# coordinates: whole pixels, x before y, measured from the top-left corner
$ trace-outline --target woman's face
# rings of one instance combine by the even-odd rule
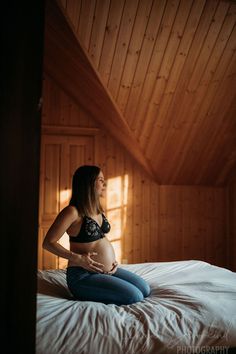
[[[100,198],[101,197],[105,197],[106,189],[106,184],[103,173],[102,172],[101,170],[97,178],[96,179],[95,184],[95,188]]]

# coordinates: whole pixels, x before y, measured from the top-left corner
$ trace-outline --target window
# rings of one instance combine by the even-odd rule
[[[112,244],[115,250],[116,258],[119,263],[123,262],[122,251],[122,239],[125,231],[127,219],[127,213],[128,191],[128,174],[125,175],[107,179],[107,194],[106,203],[107,217],[112,227],[111,232],[108,237]]]

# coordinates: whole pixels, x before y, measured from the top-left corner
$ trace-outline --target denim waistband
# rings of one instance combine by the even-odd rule
[[[73,283],[83,279],[89,275],[93,273],[88,271],[82,267],[78,266],[69,266],[71,267],[67,267],[66,274],[67,281],[68,285],[72,285]]]

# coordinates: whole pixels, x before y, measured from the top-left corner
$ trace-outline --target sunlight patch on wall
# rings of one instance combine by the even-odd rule
[[[119,263],[123,263],[122,254],[122,237],[126,226],[127,214],[128,189],[128,174],[125,175],[107,179],[107,194],[106,203],[107,217],[111,225],[111,231],[108,237],[112,244],[114,248],[116,254],[116,258]]]
[[[59,245],[60,244],[65,248],[69,250],[70,249],[69,238],[68,234],[65,232],[59,241]],[[68,263],[67,259],[61,258],[63,257],[58,257],[58,268],[60,269],[64,269],[66,268]]]
[[[66,207],[69,203],[71,196],[71,189],[65,189],[67,190],[62,190],[61,189],[59,198],[60,202],[60,210],[61,210]],[[65,232],[59,241],[59,245],[60,244],[65,248],[69,250],[70,249],[69,238],[67,233]],[[58,268],[63,269],[65,269],[66,268],[68,263],[67,259],[66,259],[59,257],[58,258]]]
[[[69,203],[69,201],[71,197],[71,191],[72,193],[71,189],[67,189],[65,190],[61,190],[60,193],[60,198],[59,196],[60,204],[60,210],[61,210],[66,207]]]

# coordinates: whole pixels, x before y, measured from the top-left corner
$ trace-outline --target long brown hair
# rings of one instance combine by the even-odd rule
[[[95,182],[101,170],[98,166],[90,165],[83,165],[78,168],[75,172],[73,176],[72,183],[72,195],[70,200],[69,205],[72,205],[76,207],[81,217],[94,215],[92,214],[96,213],[102,213],[103,209],[100,203],[99,197],[95,189]]]

